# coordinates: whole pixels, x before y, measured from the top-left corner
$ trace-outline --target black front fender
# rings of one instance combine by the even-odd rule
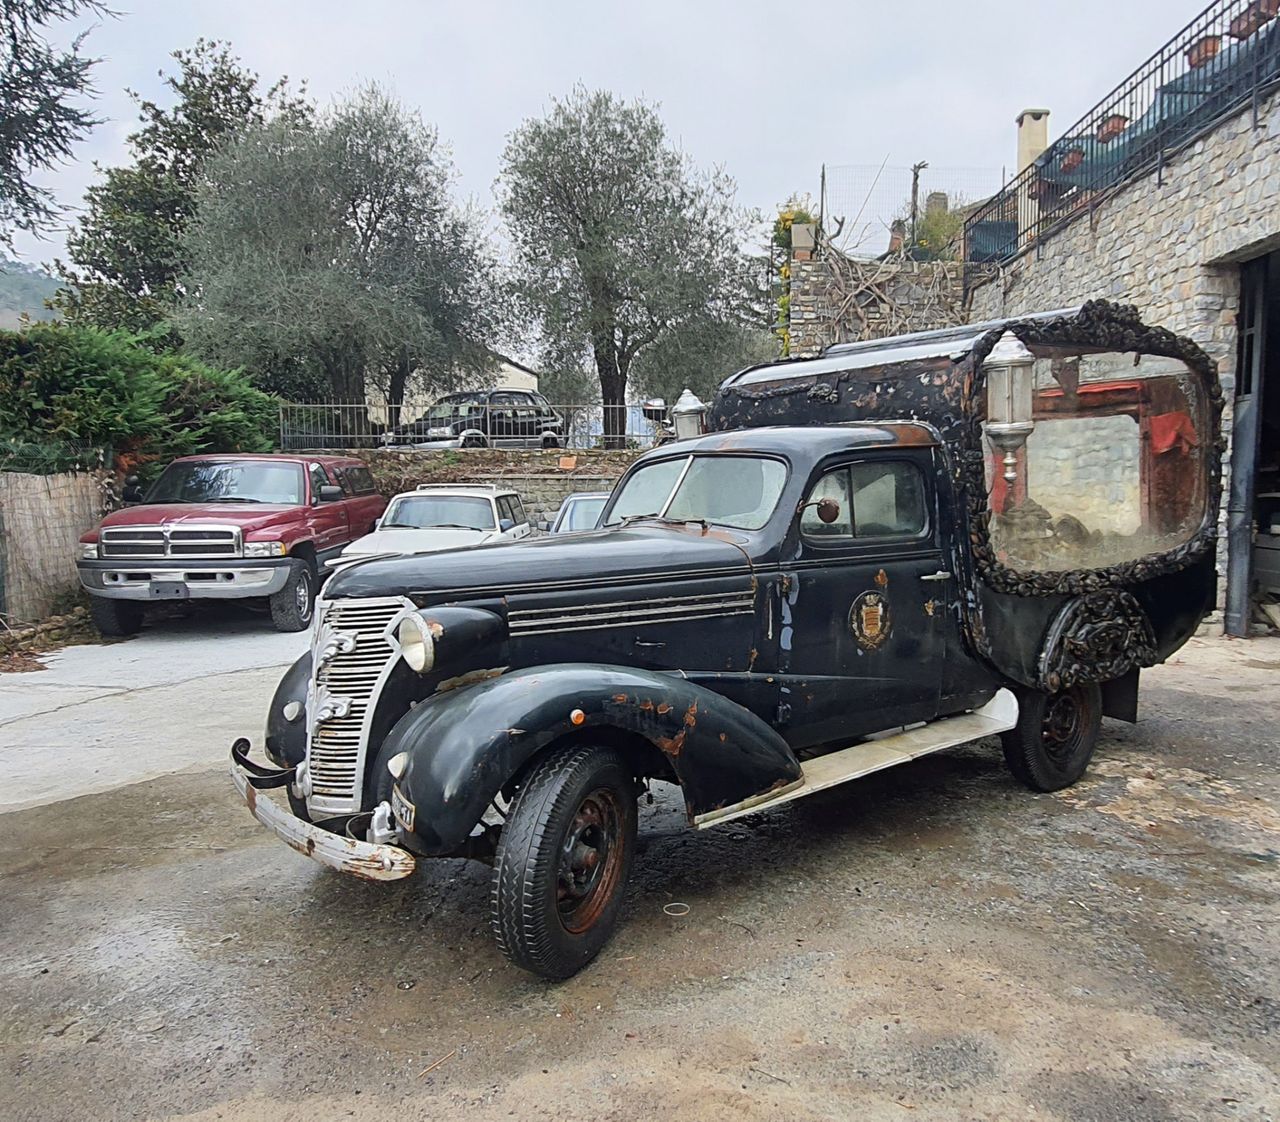
[[[690,818],[792,783],[801,777],[800,765],[782,737],[752,713],[724,697],[680,676],[616,666],[559,664],[516,671],[496,679],[429,698],[400,719],[379,751],[377,769],[400,751],[409,755],[398,786],[416,808],[411,846],[427,854],[450,852],[460,846],[504,785],[545,746],[575,733],[589,744],[591,729],[617,730],[638,735],[663,754],[682,787]]]
[[[305,708],[312,667],[312,657],[309,650],[293,663],[278,684],[268,711],[265,743],[267,755],[280,767],[295,767],[304,760],[307,748]],[[299,705],[292,722],[285,714],[285,709],[292,701]]]

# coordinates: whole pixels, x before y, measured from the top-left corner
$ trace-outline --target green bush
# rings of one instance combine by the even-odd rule
[[[277,399],[254,388],[242,372],[213,369],[182,354],[152,351],[147,340],[125,333],[41,323],[16,332],[0,330],[0,440],[19,442],[71,442],[112,448],[122,470],[161,464],[176,456],[199,452],[270,451],[279,425]]]

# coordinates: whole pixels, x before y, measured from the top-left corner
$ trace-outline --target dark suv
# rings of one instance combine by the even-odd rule
[[[541,395],[526,390],[497,389],[490,391],[456,393],[441,398],[423,417],[388,434],[385,439],[387,447],[422,449],[443,448],[522,447],[560,448],[563,440],[562,420]]]

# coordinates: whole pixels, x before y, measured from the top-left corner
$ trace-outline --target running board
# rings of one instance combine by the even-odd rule
[[[1015,728],[1018,717],[1018,701],[1008,689],[1000,689],[992,700],[980,709],[884,735],[805,761],[801,778],[785,788],[753,797],[733,805],[695,816],[694,827],[704,828],[777,806],[925,755]]]

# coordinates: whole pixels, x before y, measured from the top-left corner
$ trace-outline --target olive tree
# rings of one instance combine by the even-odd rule
[[[195,210],[195,196],[206,160],[235,134],[281,116],[296,122],[306,120],[311,110],[304,93],[294,95],[286,78],[264,89],[257,74],[244,68],[225,43],[200,39],[193,48],[172,53],[177,70],[162,76],[169,95],[163,104],[129,93],[137,105],[141,126],[126,139],[133,159],[129,164],[103,169],[101,181],[87,189],[82,215],[67,236],[68,262],[55,262],[66,285],[52,302],[65,320],[80,325],[145,333],[165,321],[180,295],[179,278],[186,266],[181,237]]]
[[[194,218],[181,242],[189,267],[182,283],[188,295],[175,320],[191,349],[210,362],[250,369],[264,386],[297,397],[325,395],[341,401],[363,402],[371,380],[397,405],[414,379],[433,389],[449,388],[460,378],[482,379],[492,363],[488,345],[501,319],[492,264],[476,216],[459,209],[451,199],[452,166],[434,131],[377,86],[370,86],[313,120],[280,119],[244,133],[207,164]]]
[[[642,102],[626,102],[605,91],[590,92],[580,87],[553,105],[544,119],[526,121],[508,138],[499,184],[500,202],[513,245],[517,292],[524,310],[536,322],[548,354],[579,353],[594,366],[604,406],[622,406],[635,364],[664,345],[675,353],[675,340],[708,337],[740,318],[744,215],[736,208],[734,183],[720,171],[701,173],[671,144],[656,110]],[[617,444],[624,430],[625,409],[605,408],[606,442]]]

